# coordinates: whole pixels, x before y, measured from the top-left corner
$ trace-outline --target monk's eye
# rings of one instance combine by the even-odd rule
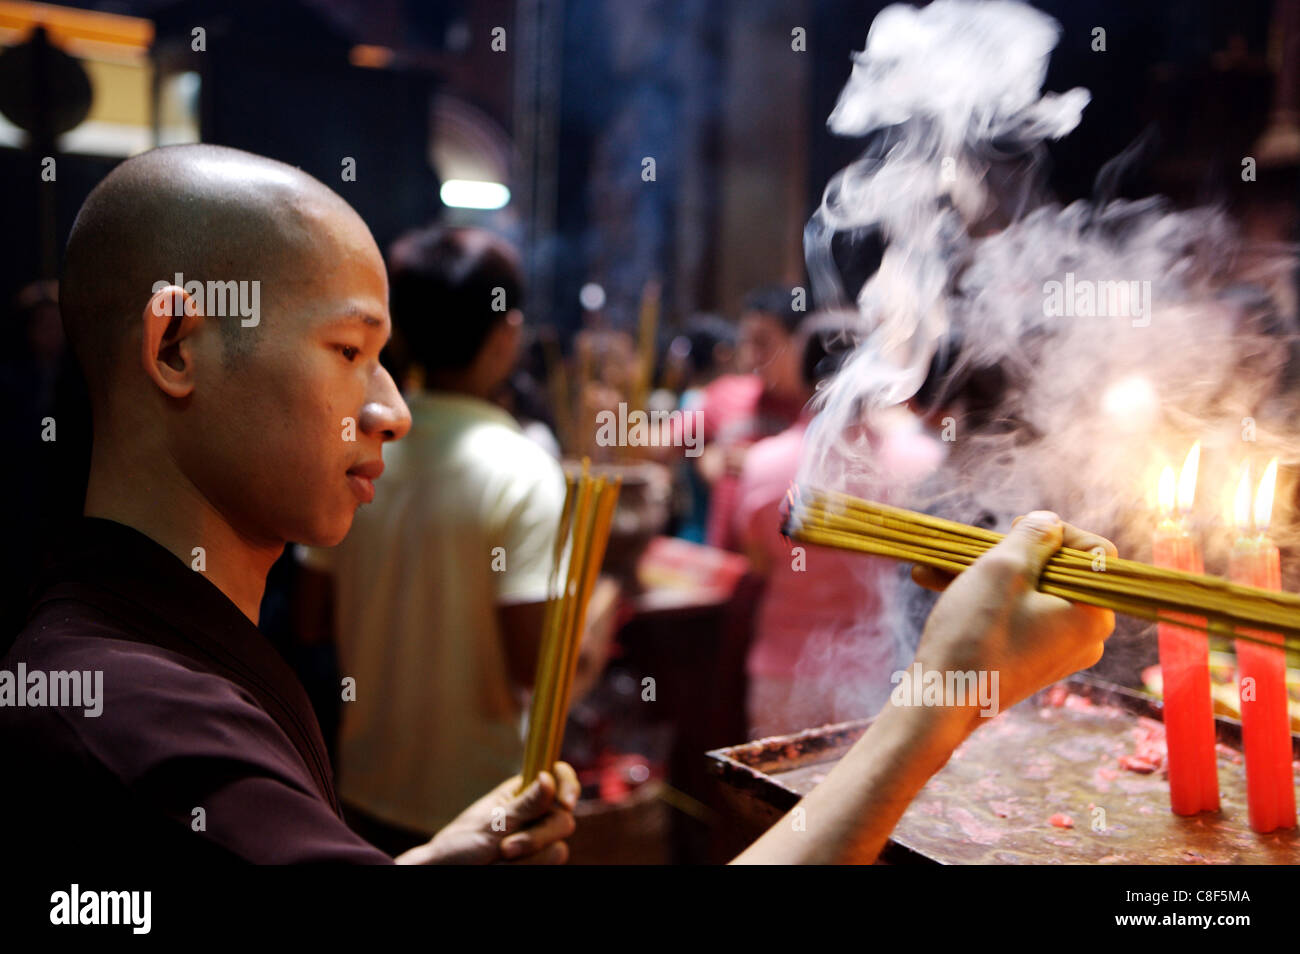
[[[340,345],[336,347],[348,362],[353,362],[360,353],[360,349],[356,347],[347,345]]]

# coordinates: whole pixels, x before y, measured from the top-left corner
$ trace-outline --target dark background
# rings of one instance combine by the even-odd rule
[[[201,139],[257,152],[300,166],[336,188],[362,213],[382,247],[402,230],[439,215],[438,173],[429,162],[430,98],[441,91],[473,105],[511,137],[515,202],[505,226],[529,241],[535,288],[530,317],[572,330],[581,320],[577,288],[598,280],[609,292],[609,320],[631,322],[641,284],[653,273],[668,282],[666,319],[671,323],[700,308],[734,312],[745,289],[764,280],[801,280],[800,233],[830,176],[862,152],[863,142],[831,136],[823,126],[881,3],[671,0],[656,4],[609,0],[442,2],[379,0],[180,2],[112,0],[79,6],[151,19],[156,26],[155,59],[162,72],[191,69],[201,72]],[[1088,195],[1101,166],[1147,132],[1148,148],[1120,191],[1135,195],[1163,192],[1182,202],[1240,200],[1239,164],[1266,125],[1276,82],[1267,62],[1272,2],[1213,0],[1038,0],[1064,27],[1045,85],[1052,91],[1087,86],[1093,97],[1078,131],[1051,147],[1050,185],[1063,201]],[[5,301],[41,272],[36,227],[39,179],[32,155],[0,147],[0,207],[3,211],[0,298]],[[59,248],[85,195],[120,157],[60,156],[56,201]],[[347,51],[362,43],[386,46],[398,56],[385,70],[351,66]],[[197,24],[208,30],[207,51],[189,51],[189,30]],[[356,182],[341,182],[338,168],[343,155],[357,158]],[[1107,51],[1091,51],[1091,30],[1099,24],[1107,30]],[[507,51],[490,50],[492,25],[507,29]],[[549,145],[536,148],[528,119],[551,131]],[[807,52],[791,51],[790,30],[807,29]],[[641,181],[641,159],[656,158],[656,182]]]

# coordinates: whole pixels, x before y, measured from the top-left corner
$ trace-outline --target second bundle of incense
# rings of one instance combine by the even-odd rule
[[[1048,560],[1037,585],[1042,592],[1151,621],[1175,624],[1237,639],[1278,645],[1251,633],[1260,630],[1282,634],[1286,648],[1300,651],[1300,596],[1240,585],[1219,578],[1158,567],[1147,564],[1063,547]],[[792,539],[917,563],[956,575],[1003,538],[999,533],[830,491],[793,488],[782,532]]]
[[[543,770],[549,771],[559,758],[586,617],[587,606],[602,564],[622,479],[592,478],[585,459],[580,476],[567,478],[567,492],[555,545],[525,749],[522,787],[529,786]]]

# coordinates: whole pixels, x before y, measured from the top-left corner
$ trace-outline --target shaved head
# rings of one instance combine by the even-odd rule
[[[226,527],[241,542],[275,555],[287,540],[331,545],[343,537],[358,505],[368,500],[382,444],[406,432],[410,414],[379,357],[390,333],[387,279],[381,254],[365,223],[345,201],[323,184],[289,165],[236,150],[204,144],[160,148],[123,162],[94,189],[79,212],[66,250],[61,301],[65,328],[87,377],[94,413],[94,438],[86,512],[149,528],[158,540],[175,533],[177,551],[188,555],[201,525]]]
[[[159,282],[172,283],[178,273],[188,282],[258,282],[259,295],[285,292],[295,273],[309,267],[313,225],[323,211],[356,215],[344,201],[316,179],[289,165],[234,149],[210,145],[182,145],[156,149],[122,162],[89,194],[74,223],[65,253],[61,305],[66,331],[94,396],[105,394],[130,340],[128,336]],[[222,333],[225,359],[233,361],[249,352],[262,329],[229,310],[223,315],[211,315]]]

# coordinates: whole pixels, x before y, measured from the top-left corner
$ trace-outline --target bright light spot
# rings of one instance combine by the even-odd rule
[[[603,287],[595,283],[586,283],[579,291],[579,301],[583,308],[589,311],[596,311],[603,307],[606,301],[606,294]]]
[[[472,37],[469,24],[465,20],[461,19],[455,21],[448,26],[445,35],[445,44],[449,51],[456,52],[461,52],[467,49],[470,44]]]
[[[1262,533],[1266,532],[1270,524],[1271,520],[1278,465],[1278,461],[1275,457],[1269,463],[1260,482],[1255,502],[1255,528],[1257,532]]]
[[[1250,521],[1251,484],[1248,464],[1243,464],[1234,499],[1234,522],[1239,530],[1243,533],[1249,531]]]
[[[449,179],[441,185],[440,194],[442,202],[449,207],[490,210],[499,209],[505,206],[510,200],[510,191],[505,185],[495,182]]]
[[[1153,417],[1158,407],[1158,397],[1151,383],[1145,378],[1138,376],[1132,376],[1111,384],[1103,394],[1101,403],[1102,409],[1105,413],[1117,419],[1121,426],[1135,430],[1143,428]]]
[[[352,65],[359,67],[381,69],[390,65],[394,58],[394,51],[387,47],[364,44],[353,46],[349,52],[349,59]]]
[[[1174,508],[1176,492],[1176,476],[1172,466],[1166,466],[1163,470],[1159,479],[1158,494],[1159,509],[1162,514],[1168,515],[1172,513]]]
[[[200,74],[196,71],[187,71],[175,75],[174,79],[176,86],[177,95],[197,109],[197,99],[201,85]]]

